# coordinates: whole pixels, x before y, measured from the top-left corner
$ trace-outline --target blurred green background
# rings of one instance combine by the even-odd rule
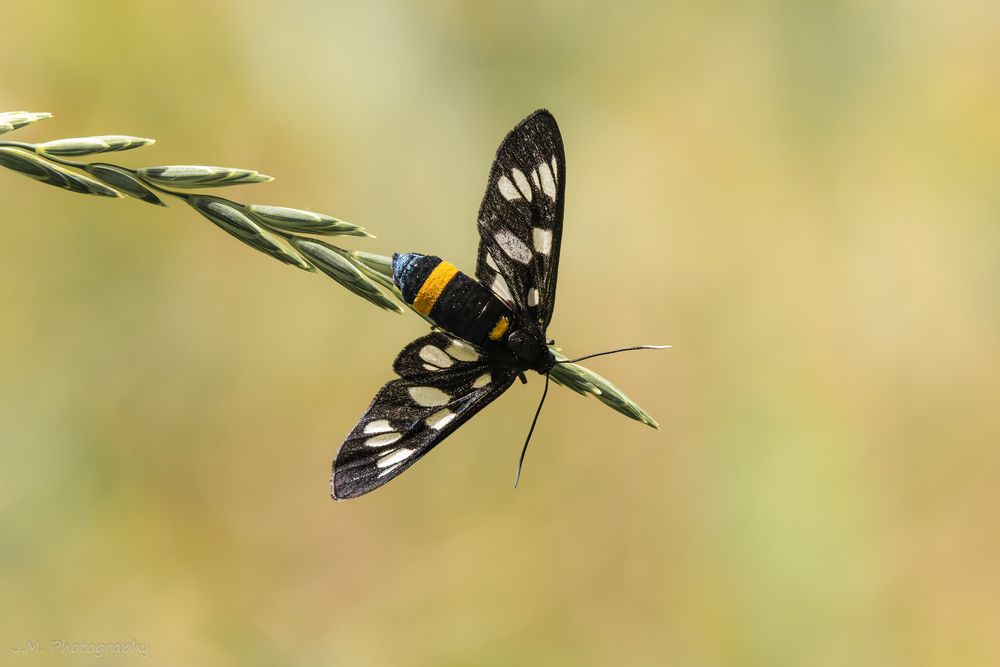
[[[660,420],[656,432],[562,388],[550,393],[519,490],[511,491],[514,465],[542,384],[518,385],[410,472],[370,497],[338,504],[328,499],[329,460],[383,381],[399,348],[426,329],[418,317],[382,312],[325,279],[284,266],[240,244],[179,203],[164,209],[67,193],[0,171],[0,588],[1,663],[62,665],[72,657],[50,653],[50,641],[144,641],[151,665],[1000,665],[1000,447],[1000,188],[1000,6],[995,2],[522,2],[289,2],[6,3],[3,13],[1,110],[50,111],[55,117],[3,138],[33,140],[113,133],[155,137],[157,145],[111,159],[130,166],[202,163],[260,169],[278,180],[219,192],[240,201],[311,208],[366,226],[379,237],[344,241],[351,249],[437,253],[472,271],[476,243],[475,216],[495,146],[520,118],[541,105],[555,112],[566,140],[568,183],[559,301],[551,332],[570,355],[638,343],[670,343],[674,349],[590,361]],[[12,652],[24,641],[40,641],[39,655]]]

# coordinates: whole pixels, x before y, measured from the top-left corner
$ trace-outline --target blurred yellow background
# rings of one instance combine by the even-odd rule
[[[50,641],[145,642],[150,665],[1000,665],[1000,419],[1000,6],[995,2],[525,2],[289,2],[7,3],[3,11],[1,110],[50,111],[55,117],[2,138],[33,141],[102,133],[156,137],[157,145],[109,159],[130,166],[212,164],[259,169],[277,181],[217,192],[239,201],[309,208],[365,225],[379,238],[343,240],[351,249],[437,253],[472,272],[476,245],[475,217],[494,149],[514,123],[538,106],[550,107],[562,127],[568,161],[567,204],[558,307],[550,332],[571,355],[638,343],[670,343],[674,349],[590,361],[660,421],[656,432],[562,388],[551,391],[518,491],[511,490],[515,461],[542,384],[518,385],[399,480],[363,499],[336,504],[328,498],[329,460],[383,381],[398,349],[426,329],[418,317],[382,312],[326,279],[289,268],[236,242],[180,203],[167,208],[69,194],[0,170],[0,541],[0,663],[63,664],[75,656],[50,652]],[[16,651],[39,640],[37,655]]]

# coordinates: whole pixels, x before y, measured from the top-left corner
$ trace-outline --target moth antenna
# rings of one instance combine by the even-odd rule
[[[584,360],[596,357],[627,351],[647,349],[665,349],[673,347],[669,345],[639,345],[590,354],[573,359],[562,360],[554,362],[557,364],[574,363]]]
[[[543,393],[533,419],[525,442],[520,455],[515,477],[514,488],[517,488],[518,483],[527,449],[538,418],[546,397],[549,384],[550,375],[546,372],[545,377],[545,383]]]

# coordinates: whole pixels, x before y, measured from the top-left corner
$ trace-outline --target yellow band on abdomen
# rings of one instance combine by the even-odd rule
[[[423,284],[415,297],[412,305],[415,310],[423,315],[428,316],[435,303],[445,288],[459,271],[454,265],[442,260],[432,271]]]

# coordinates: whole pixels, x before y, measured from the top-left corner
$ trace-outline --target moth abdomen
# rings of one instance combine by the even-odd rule
[[[508,332],[513,316],[510,310],[497,298],[477,281],[458,270],[455,266],[437,257],[413,253],[396,253],[393,257],[393,279],[405,302],[443,328],[474,344],[481,346],[502,341]]]

